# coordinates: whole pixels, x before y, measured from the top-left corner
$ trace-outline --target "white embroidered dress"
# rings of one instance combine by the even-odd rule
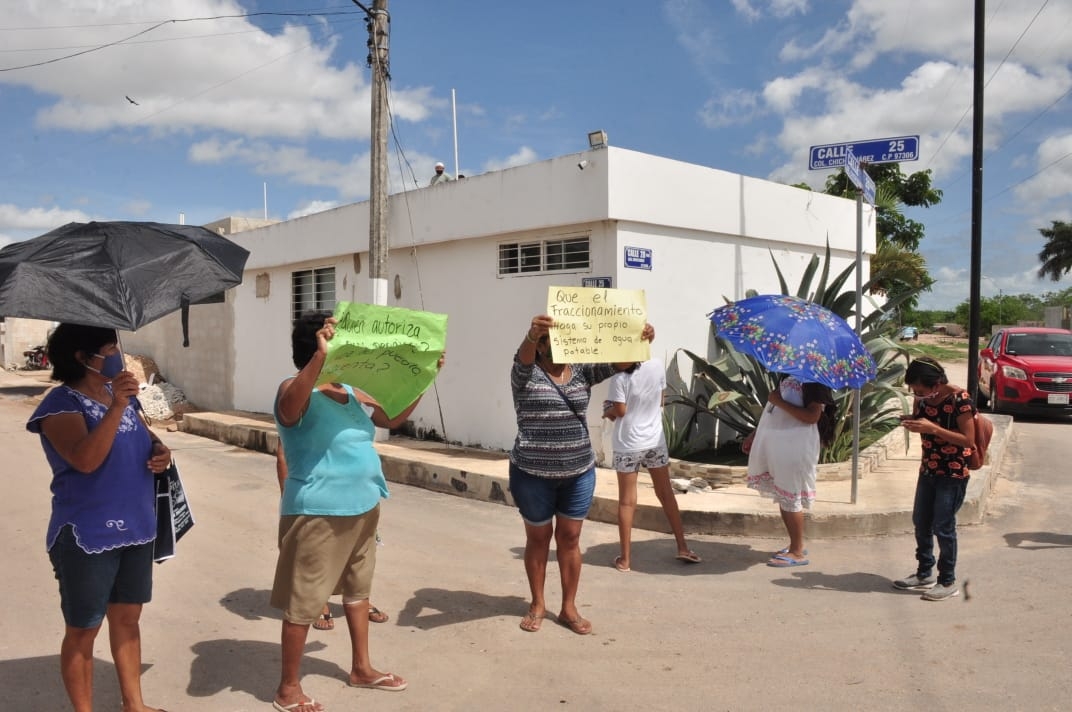
[[[773,499],[785,511],[797,512],[810,507],[816,495],[816,473],[820,447],[820,440],[817,425],[802,422],[783,409],[768,405],[764,410],[752,444],[748,462],[748,486]],[[794,405],[803,406],[802,385],[794,378],[787,376],[780,385],[780,392],[783,399]]]

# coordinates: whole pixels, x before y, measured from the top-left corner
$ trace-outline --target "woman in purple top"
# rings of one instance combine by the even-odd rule
[[[123,712],[144,712],[156,710],[144,704],[140,685],[141,655],[139,622],[142,605],[151,599],[153,544],[156,534],[154,473],[161,473],[170,465],[170,451],[145,427],[132,403],[139,390],[136,378],[124,368],[115,330],[64,323],[49,336],[48,354],[58,386],[47,394],[26,425],[29,431],[39,434],[52,473],[52,512],[45,542],[60,588],[61,606],[66,626],[60,654],[61,674],[74,711],[92,711],[93,649],[103,619],[108,619],[109,640],[121,691]]]

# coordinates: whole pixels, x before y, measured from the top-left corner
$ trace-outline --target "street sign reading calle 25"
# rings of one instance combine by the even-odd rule
[[[811,146],[809,168],[815,170],[833,168],[844,166],[846,161],[846,154],[850,149],[860,163],[869,164],[914,161],[919,159],[919,135],[895,137],[875,140],[860,141]]]

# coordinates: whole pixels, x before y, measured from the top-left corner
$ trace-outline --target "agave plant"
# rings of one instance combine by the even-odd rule
[[[728,342],[715,338],[721,352],[710,361],[687,350],[680,351],[693,362],[693,383],[686,388],[681,380],[667,404],[679,408],[667,422],[668,442],[675,457],[687,457],[686,453],[700,449],[692,444],[699,415],[713,417],[743,436],[756,428],[769,394],[777,385],[777,377],[750,356],[736,351]],[[859,334],[876,362],[877,377],[860,388],[860,429],[862,442],[872,441],[893,429],[899,422],[897,416],[908,409],[907,399],[898,386],[903,380],[909,352],[883,334],[891,315],[898,305],[916,294],[912,291],[880,304],[867,297],[872,310],[861,319]],[[852,264],[832,279],[829,275],[830,251],[827,244],[825,260],[814,255],[805,270],[795,295],[821,305],[850,322],[856,315],[856,294],[854,290],[842,291],[855,268]],[[835,392],[837,411],[834,440],[821,453],[820,462],[841,462],[852,453],[852,390]],[[783,295],[790,295],[785,279],[772,253],[772,259]],[[867,295],[875,282],[885,277],[880,271],[863,285],[862,292]]]

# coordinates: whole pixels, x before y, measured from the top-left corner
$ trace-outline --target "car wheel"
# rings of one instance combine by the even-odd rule
[[[997,414],[1001,413],[1001,408],[1000,401],[997,396],[996,384],[992,379],[990,382],[990,391],[989,408],[990,412]]]

